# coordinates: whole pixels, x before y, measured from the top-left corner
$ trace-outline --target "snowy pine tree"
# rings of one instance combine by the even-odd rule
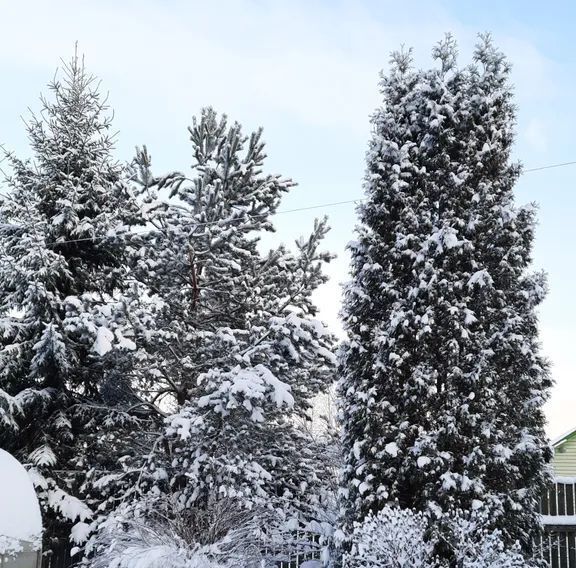
[[[311,295],[326,279],[320,268],[332,256],[318,249],[327,229],[325,221],[317,222],[310,238],[297,240],[295,253],[282,246],[263,255],[257,246],[263,232],[274,230],[270,219],[292,182],[263,172],[265,156],[260,130],[246,138],[238,124],[229,125],[225,116],[219,119],[212,109],[206,109],[190,129],[194,160],[192,179],[176,173],[155,180],[150,173],[148,156],[142,152],[139,162],[150,221],[156,228],[140,252],[140,260],[135,271],[165,302],[166,310],[151,341],[155,355],[146,365],[147,382],[156,389],[151,399],[170,409],[163,439],[152,459],[154,468],[162,468],[168,477],[156,476],[161,490],[173,492],[179,510],[207,509],[220,500],[227,499],[231,507],[278,507],[294,503],[294,511],[313,501],[321,472],[319,459],[297,421],[307,419],[314,397],[327,388],[333,377],[333,339],[317,319]],[[157,198],[169,190],[168,203]],[[168,455],[160,449],[169,447]]]
[[[347,526],[391,504],[441,515],[451,508],[488,510],[489,525],[501,530],[505,544],[519,540],[528,552],[539,525],[537,502],[546,481],[545,465],[551,457],[544,432],[543,406],[551,383],[546,362],[540,354],[535,309],[546,291],[543,275],[529,272],[534,222],[533,207],[515,208],[512,190],[521,170],[510,158],[515,123],[508,63],[487,37],[480,37],[472,66],[460,70],[456,65],[456,47],[450,37],[432,52],[440,68],[423,71],[412,69],[410,53],[394,53],[390,74],[381,81],[384,103],[371,120],[374,130],[367,155],[366,200],[359,208],[360,222],[357,241],[352,244],[352,280],[346,289],[343,315],[348,337],[341,356],[341,414],[345,452],[344,501]]]
[[[42,99],[43,111],[26,125],[35,159],[26,162],[8,155],[11,170],[0,206],[0,420],[12,427],[0,429],[0,445],[28,465],[42,504],[47,537],[68,537],[73,523],[89,519],[99,499],[85,486],[91,471],[119,467],[113,460],[127,450],[119,450],[116,426],[137,420],[125,410],[139,401],[126,376],[135,346],[130,336],[133,332],[125,310],[130,297],[126,275],[128,227],[138,220],[138,206],[123,180],[124,168],[112,159],[111,123],[93,77],[87,73],[77,55],[64,69],[63,80],[51,83],[52,100]]]

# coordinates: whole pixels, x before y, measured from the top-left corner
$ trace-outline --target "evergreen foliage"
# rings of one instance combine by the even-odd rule
[[[343,316],[348,338],[342,351],[340,396],[345,454],[344,505],[347,527],[390,504],[433,513],[438,519],[451,508],[488,510],[488,526],[500,529],[506,546],[519,540],[527,552],[540,526],[537,501],[547,481],[546,465],[551,456],[545,435],[543,407],[551,383],[547,364],[539,352],[536,309],[545,293],[544,275],[530,272],[535,209],[514,206],[513,188],[521,170],[510,158],[515,118],[508,63],[486,35],[477,43],[472,66],[458,69],[456,47],[450,36],[432,51],[440,66],[426,71],[412,68],[410,51],[393,54],[390,73],[381,80],[383,105],[373,116],[365,182],[366,201],[359,207],[360,222],[356,242],[352,243],[352,280],[346,289]]]
[[[289,180],[263,173],[265,157],[260,130],[246,137],[238,124],[232,124],[207,108],[189,130],[194,160],[190,179],[178,171],[157,179],[151,174],[148,152],[140,152],[137,163],[148,220],[155,228],[139,250],[134,272],[163,302],[151,337],[142,382],[151,385],[151,399],[166,416],[164,432],[149,460],[152,477],[143,477],[141,481],[164,494],[171,493],[176,509],[208,509],[222,499],[239,506],[301,510],[317,501],[322,468],[314,444],[301,424],[307,422],[315,395],[325,391],[333,379],[333,338],[317,319],[312,294],[326,279],[321,268],[332,256],[318,249],[327,229],[326,221],[317,221],[310,237],[297,239],[295,253],[282,246],[263,254],[257,245],[264,232],[274,230],[270,218],[276,211],[282,196],[293,184]]]
[[[20,160],[11,154],[7,156],[11,171],[6,180],[8,190],[0,202],[0,330],[0,419],[12,427],[1,430],[0,445],[28,465],[41,501],[47,537],[68,534],[72,523],[89,519],[99,500],[85,485],[95,470],[117,468],[118,424],[138,420],[125,410],[139,400],[126,378],[135,346],[130,336],[133,332],[125,309],[131,295],[126,276],[128,228],[138,220],[139,208],[124,180],[124,168],[112,159],[113,140],[110,133],[111,121],[94,79],[86,72],[83,63],[76,55],[64,69],[63,79],[51,83],[52,100],[42,99],[42,112],[26,125],[34,160]]]

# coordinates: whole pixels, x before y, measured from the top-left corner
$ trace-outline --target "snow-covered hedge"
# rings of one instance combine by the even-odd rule
[[[526,568],[530,566],[520,552],[519,547],[506,548],[503,543],[499,531],[493,531],[483,528],[483,520],[479,514],[454,513],[441,519],[431,519],[424,514],[407,509],[386,507],[377,514],[367,517],[363,523],[356,523],[351,538],[351,549],[343,555],[342,566],[349,568],[447,568],[448,564],[435,558],[434,552],[438,545],[451,550],[454,559],[451,565],[460,568]],[[442,530],[433,530],[439,526]]]

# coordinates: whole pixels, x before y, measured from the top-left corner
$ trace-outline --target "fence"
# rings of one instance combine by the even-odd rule
[[[576,478],[569,478],[557,477],[554,482],[541,498],[541,511],[545,532],[539,543],[542,557],[546,560],[551,568],[576,568]]]
[[[540,542],[541,557],[546,560],[550,568],[576,568],[576,528],[572,527],[554,527],[548,526],[546,531]]]
[[[544,517],[546,523],[548,516],[572,516],[576,514],[576,478],[566,478],[558,477],[550,488],[543,495],[541,501],[541,513]]]
[[[263,546],[263,555],[276,564],[277,568],[300,568],[306,561],[317,561],[320,566],[322,551],[327,544],[326,538],[316,532],[303,530],[289,531],[287,538],[286,533],[278,533],[275,539],[271,537]],[[42,560],[42,568],[70,568],[80,560],[80,554],[72,557],[71,553],[72,547],[71,543],[64,542],[55,546],[48,552],[44,553]],[[274,540],[278,541],[278,545],[274,545]]]
[[[285,533],[278,536],[282,536],[282,545],[277,548],[270,544],[266,544],[263,551],[265,557],[275,562],[278,568],[300,568],[306,561],[318,561],[319,567],[322,556],[322,552],[327,543],[326,537],[316,532],[304,530],[290,531],[288,539]]]

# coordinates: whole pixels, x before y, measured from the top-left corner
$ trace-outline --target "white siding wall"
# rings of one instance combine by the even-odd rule
[[[558,476],[565,476],[576,477],[576,434],[572,434],[565,442],[555,449],[555,454],[553,460],[554,473]]]

